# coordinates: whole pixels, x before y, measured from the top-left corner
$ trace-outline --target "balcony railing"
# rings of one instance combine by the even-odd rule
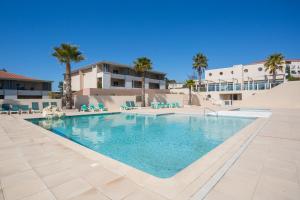
[[[206,90],[207,92],[218,91],[232,91],[251,90],[266,90],[274,87],[284,82],[280,80],[278,80],[274,83],[266,82],[246,82],[242,85],[241,83],[212,83],[207,85]]]

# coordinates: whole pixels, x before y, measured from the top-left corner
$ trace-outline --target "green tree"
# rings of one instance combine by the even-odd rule
[[[81,61],[84,60],[84,56],[82,54],[79,50],[77,46],[69,44],[62,43],[59,47],[54,47],[54,51],[52,55],[57,58],[57,59],[61,64],[65,64],[66,65],[65,78],[65,88],[64,93],[65,91],[64,97],[67,109],[71,109],[72,107],[72,98],[71,79],[71,63],[74,62],[76,63]]]
[[[141,58],[137,58],[134,62],[134,68],[136,72],[141,74],[142,76],[142,107],[145,107],[145,80],[146,72],[151,70],[152,68],[152,64],[150,59],[146,57],[139,57]]]
[[[192,88],[194,87],[195,83],[196,82],[192,79],[189,79],[188,81],[187,79],[185,83],[186,85],[189,89],[189,100],[188,104],[191,105],[192,105]]]
[[[276,81],[276,78],[277,72],[279,69],[282,73],[283,69],[283,64],[285,63],[284,60],[284,56],[280,53],[275,53],[271,55],[270,55],[267,59],[265,63],[264,62],[265,71],[269,71],[269,73],[271,73],[273,77],[273,83],[277,82]]]
[[[208,61],[207,57],[203,54],[201,53],[196,54],[193,58],[193,68],[197,71],[198,75],[199,86],[198,87],[198,91],[200,91],[201,85],[202,73],[204,72],[208,65]]]

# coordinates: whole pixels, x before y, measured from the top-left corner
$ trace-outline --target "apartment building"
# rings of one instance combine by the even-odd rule
[[[73,91],[79,91],[83,89],[89,88],[108,89],[137,89],[142,87],[142,76],[135,71],[132,66],[110,62],[103,61],[80,68],[76,70],[73,70],[71,74],[72,88]],[[146,73],[145,84],[145,89],[166,89],[165,73],[160,72],[156,71],[150,71]]]
[[[35,78],[30,78],[25,76],[12,73],[4,71],[0,71],[0,99],[39,99],[48,98],[48,94],[51,89],[52,81],[33,79]]]
[[[262,61],[244,65],[234,65],[231,67],[221,68],[206,70],[204,83],[206,92],[208,97],[212,97],[218,100],[240,100],[244,97],[248,95],[252,95],[256,91],[266,90],[271,88],[285,81],[288,74],[289,74],[293,77],[300,77],[300,59],[287,59],[283,66],[283,70],[278,72],[276,75],[276,81],[277,82],[273,83],[273,75],[269,71],[265,71],[264,65],[265,61]]]

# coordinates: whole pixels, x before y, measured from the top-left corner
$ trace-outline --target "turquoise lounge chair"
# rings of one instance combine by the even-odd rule
[[[177,102],[175,104],[177,108],[181,108],[180,104]]]
[[[137,109],[139,107],[136,106],[134,101],[129,101],[129,103],[132,109]]]
[[[124,104],[120,106],[120,109],[123,110],[131,110],[131,107],[129,107],[125,104]]]
[[[19,107],[21,111],[21,113],[28,113],[29,115],[29,106],[27,105],[20,105]]]
[[[159,103],[157,102],[151,102],[150,106],[152,107],[150,108],[157,109],[159,108]]]
[[[42,103],[43,109],[45,109],[43,108],[49,107],[49,102],[44,102]]]
[[[41,112],[39,108],[39,103],[37,102],[32,102],[32,105],[31,112],[36,113],[40,113]]]
[[[159,104],[159,108],[165,108],[165,103],[163,102],[159,102],[158,106]]]
[[[4,104],[0,106],[0,113],[3,113],[8,114],[9,112],[9,110],[10,106],[6,106],[9,104]]]
[[[103,111],[107,111],[108,110],[104,105],[103,103],[98,103],[98,108]]]
[[[20,106],[18,105],[12,105],[10,112],[11,114],[16,113],[17,115],[20,111]]]
[[[96,112],[94,111],[98,111],[100,110],[93,105],[94,104],[89,104],[89,110],[93,111]]]
[[[87,112],[89,111],[89,108],[84,104],[82,105],[81,106],[80,111]]]
[[[171,108],[172,107],[170,103],[166,103],[165,106],[167,108]]]

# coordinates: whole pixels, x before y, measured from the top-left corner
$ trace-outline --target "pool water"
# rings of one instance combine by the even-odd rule
[[[31,122],[82,145],[88,148],[138,169],[161,178],[167,178],[173,176],[180,171],[212,150],[238,131],[246,126],[254,120],[253,118],[240,118],[204,116],[196,116],[175,114],[158,116],[126,114],[115,114],[79,116],[67,117],[60,119],[46,120],[48,119],[30,119]]]

